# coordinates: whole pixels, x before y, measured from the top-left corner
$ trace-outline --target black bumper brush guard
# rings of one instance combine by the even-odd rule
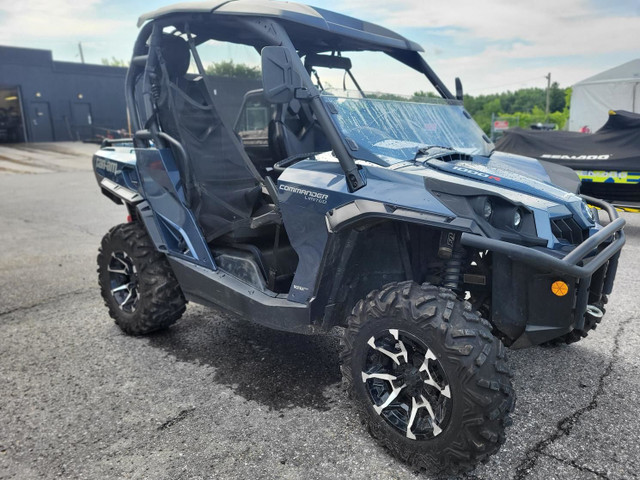
[[[611,294],[621,249],[625,242],[623,228],[626,223],[609,203],[582,194],[584,200],[607,213],[610,223],[595,234],[585,240],[565,255],[541,248],[524,246],[467,233],[462,233],[461,242],[465,246],[493,252],[493,285],[492,314],[494,322],[507,335],[503,340],[513,348],[522,348],[546,342],[572,331],[584,329],[586,316],[602,316],[601,308],[607,294]],[[567,287],[560,296],[550,288],[556,282],[564,283]]]

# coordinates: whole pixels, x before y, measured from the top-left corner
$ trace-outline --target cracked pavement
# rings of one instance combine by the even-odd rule
[[[517,466],[514,478],[519,480],[526,478],[535,466],[541,456],[546,456],[552,459],[569,465],[583,472],[591,473],[601,478],[608,478],[606,472],[596,470],[585,465],[581,465],[575,460],[562,458],[549,452],[550,448],[563,437],[569,436],[584,415],[596,409],[600,398],[604,395],[607,382],[613,370],[615,362],[619,360],[620,339],[624,332],[626,326],[630,324],[633,318],[622,321],[614,335],[614,344],[610,359],[605,368],[598,378],[598,383],[590,402],[586,405],[577,409],[557,422],[555,431],[528,449],[521,463]]]
[[[123,221],[127,213],[100,194],[90,169],[90,155],[94,145],[55,145],[56,151],[48,159],[46,146],[20,151],[15,156],[24,173],[0,172],[0,460],[0,479],[62,478],[239,479],[356,479],[429,478],[408,469],[377,446],[362,426],[340,386],[336,337],[304,337],[265,329],[217,311],[190,304],[183,319],[168,331],[141,338],[126,337],[116,328],[102,304],[97,287],[95,258],[101,237],[112,225]],[[640,471],[640,334],[637,327],[640,316],[640,214],[626,214],[628,240],[623,252],[615,287],[602,324],[586,339],[571,346],[511,351],[517,402],[506,444],[488,461],[463,479],[636,479]],[[3,147],[2,156],[12,158],[11,148]]]

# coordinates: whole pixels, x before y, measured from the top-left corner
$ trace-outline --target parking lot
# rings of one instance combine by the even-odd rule
[[[91,171],[90,153],[97,146],[70,143],[0,148],[0,479],[60,478],[241,479],[366,479],[429,478],[406,467],[377,446],[360,423],[340,385],[337,338],[331,337],[305,337],[261,328],[221,312],[190,304],[182,320],[168,331],[139,339],[123,335],[108,315],[98,292],[95,258],[100,239],[110,227],[125,220],[126,212],[101,195]],[[536,348],[510,353],[518,404],[501,451],[465,478],[494,479],[636,479],[640,471],[640,331],[640,214],[622,214],[627,220],[627,237],[615,287],[602,324],[580,344],[555,348]]]

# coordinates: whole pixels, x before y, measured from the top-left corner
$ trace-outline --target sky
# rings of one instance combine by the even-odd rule
[[[547,74],[564,87],[607,69],[640,57],[640,0],[312,0],[313,5],[360,18],[392,29],[424,46],[426,60],[453,91],[455,76],[461,77],[466,93],[477,95],[529,87],[545,87]],[[86,63],[100,63],[102,58],[128,59],[138,30],[136,24],[138,15],[175,2],[157,0],[0,0],[0,45],[17,46],[52,50],[54,60],[79,61],[78,42],[82,42]],[[357,73],[364,89],[409,94],[426,88],[425,79],[389,67],[390,63],[375,57]]]

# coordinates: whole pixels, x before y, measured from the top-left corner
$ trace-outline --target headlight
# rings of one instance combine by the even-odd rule
[[[522,222],[522,215],[520,209],[516,209],[514,214],[513,221],[513,226],[517,231],[520,227]]]
[[[522,206],[514,204],[503,198],[496,196],[478,196],[470,199],[472,207],[477,216],[479,221],[483,221],[495,228],[507,232],[517,233],[519,235],[523,235],[536,236],[535,222],[532,212]]]
[[[488,198],[484,203],[483,208],[483,216],[485,220],[489,220],[493,212],[493,207],[491,202]]]
[[[591,222],[595,222],[595,217],[592,208],[590,208],[586,202],[582,202],[582,209],[584,214],[588,217]]]
[[[467,219],[473,222],[487,237],[528,245],[547,245],[548,241],[537,236],[537,229],[533,210],[529,210],[526,206],[498,195],[470,195],[466,192],[472,193],[469,189],[459,188],[460,194],[438,192],[438,199],[461,219]],[[451,188],[457,192],[455,185]]]

